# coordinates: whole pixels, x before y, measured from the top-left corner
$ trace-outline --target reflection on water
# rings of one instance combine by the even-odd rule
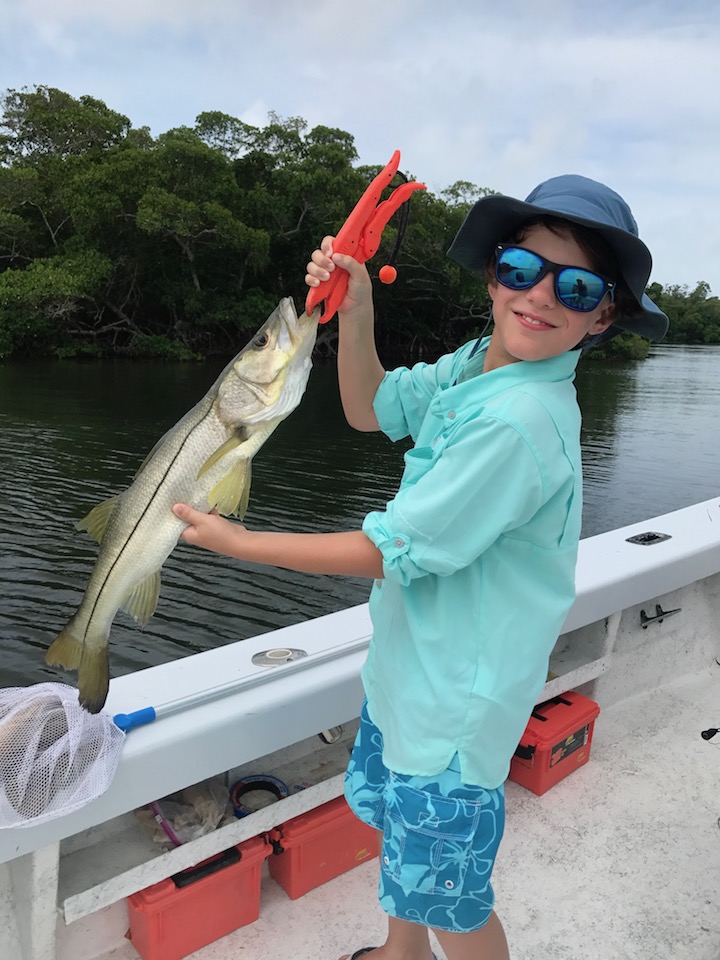
[[[222,365],[155,365],[114,362],[91,364],[37,362],[0,366],[0,501],[4,509],[0,529],[0,686],[67,676],[44,666],[43,652],[78,605],[96,554],[95,544],[72,527],[94,505],[126,486],[155,440],[208,389]],[[719,494],[720,457],[715,412],[720,406],[720,348],[659,347],[645,363],[634,365],[582,364],[577,383],[584,414],[585,536],[660,514]],[[143,632],[122,612],[115,621],[111,646],[111,673],[115,676],[366,601],[367,581],[256,568],[181,545],[165,564],[159,609]],[[341,413],[333,368],[315,367],[302,405],[278,430],[256,457],[247,525],[263,529],[328,531],[357,528],[368,511],[380,507],[397,487],[405,444],[392,444],[380,435],[358,434],[346,426]]]
[[[613,365],[589,363],[582,365],[578,378],[578,391],[583,411],[583,453],[585,490],[584,537],[652,517],[720,495],[720,426],[717,419],[720,408],[720,347],[658,347],[654,347],[648,360],[639,364]]]

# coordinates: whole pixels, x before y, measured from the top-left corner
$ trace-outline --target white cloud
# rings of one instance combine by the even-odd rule
[[[655,279],[692,284],[705,278],[720,295],[720,193],[714,184],[720,164],[720,116],[716,92],[720,85],[720,9],[714,0],[627,2],[623,0],[548,0],[533,6],[526,0],[446,0],[366,0],[361,8],[344,0],[254,0],[127,0],[122,4],[98,4],[97,0],[0,0],[0,16],[5,25],[0,44],[0,88],[47,82],[75,95],[91,93],[155,133],[193,121],[201,110],[220,109],[256,125],[264,123],[269,110],[346,130],[353,134],[363,163],[385,163],[394,148],[402,149],[402,167],[438,191],[460,178],[522,197],[540,180],[562,172],[578,172],[606,182],[628,198],[656,261]]]

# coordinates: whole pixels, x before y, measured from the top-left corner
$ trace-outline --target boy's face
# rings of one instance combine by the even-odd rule
[[[493,303],[494,328],[485,363],[485,372],[520,360],[533,361],[554,357],[571,350],[586,336],[602,332],[611,324],[615,309],[607,295],[595,310],[585,313],[570,310],[560,304],[555,295],[555,275],[549,272],[533,287],[517,291],[505,287],[493,279],[488,284],[488,291]],[[542,225],[534,225],[527,230],[520,245],[553,262],[595,270],[594,266],[570,234],[558,235]]]

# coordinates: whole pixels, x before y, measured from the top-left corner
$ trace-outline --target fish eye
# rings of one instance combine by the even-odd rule
[[[254,342],[254,346],[261,348],[265,347],[268,344],[269,340],[268,336],[266,334],[262,334],[255,338]]]

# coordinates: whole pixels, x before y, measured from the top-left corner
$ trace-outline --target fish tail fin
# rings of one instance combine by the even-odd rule
[[[48,665],[61,667],[65,669],[78,671],[79,703],[89,712],[94,714],[99,712],[105,704],[109,687],[109,662],[107,642],[103,640],[102,644],[90,644],[84,643],[73,635],[68,624],[53,642],[47,652],[45,658]]]
[[[109,659],[107,645],[100,649],[86,649],[81,660],[78,675],[79,698],[81,706],[93,714],[100,712],[106,701],[109,688]]]

